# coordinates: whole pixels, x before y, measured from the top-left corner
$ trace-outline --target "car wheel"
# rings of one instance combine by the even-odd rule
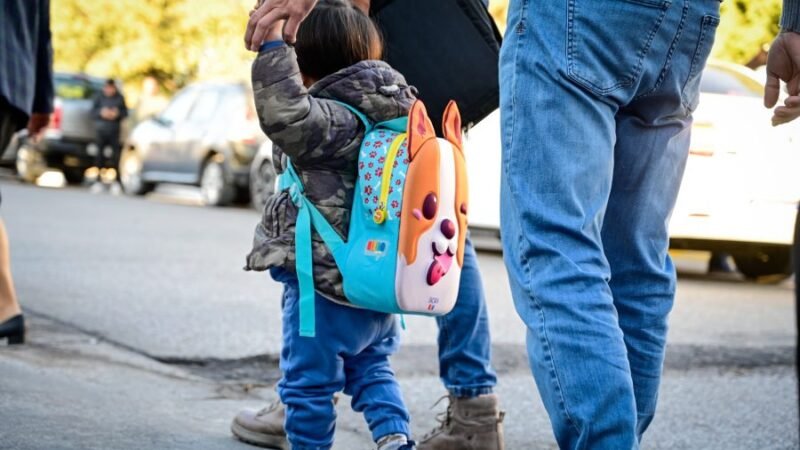
[[[262,211],[269,197],[274,193],[275,185],[275,171],[270,161],[267,160],[262,163],[257,171],[251,172],[250,183],[250,194],[252,205],[257,211]]]
[[[155,188],[155,184],[143,181],[142,170],[143,164],[141,158],[134,148],[123,152],[119,165],[119,176],[124,192],[129,195],[143,195],[151,191]]]
[[[84,169],[65,169],[62,170],[65,180],[69,184],[77,185],[83,183],[84,179]]]
[[[25,182],[34,183],[47,169],[46,164],[42,155],[38,150],[28,145],[22,145],[18,150],[16,156],[16,168],[18,176]]]
[[[235,194],[235,188],[226,180],[224,168],[223,164],[215,158],[211,158],[205,164],[202,171],[200,183],[201,193],[204,204],[208,206],[224,206],[228,204],[232,201]]]
[[[791,251],[789,246],[766,250],[760,250],[756,252],[744,254],[734,254],[733,258],[738,270],[746,277],[750,279],[755,279],[769,276],[774,277],[774,281],[779,281],[788,277],[792,274]]]

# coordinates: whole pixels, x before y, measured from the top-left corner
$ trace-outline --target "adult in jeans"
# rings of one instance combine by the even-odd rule
[[[501,202],[504,254],[516,308],[528,328],[527,341],[530,365],[560,448],[635,449],[654,417],[664,357],[668,315],[672,307],[676,283],[675,270],[669,256],[667,224],[675,202],[688,153],[692,111],[697,107],[700,76],[713,42],[719,18],[719,0],[512,0],[500,64],[502,135],[503,144]],[[800,30],[800,0],[786,0],[782,24],[785,31],[771,48],[766,104],[771,107],[777,99],[777,77],[788,81],[793,99],[775,113],[778,121],[797,114],[800,58],[799,36],[791,32]]]
[[[447,410],[447,418],[435,429],[423,438],[417,446],[418,450],[494,450],[503,448],[502,421],[497,396],[493,392],[496,382],[496,375],[491,365],[491,349],[488,314],[476,254],[471,242],[467,239],[457,303],[452,313],[436,318],[439,329],[438,343],[439,349],[440,377],[449,393],[450,404]],[[284,408],[278,402],[261,410],[243,410],[233,419],[232,432],[239,438],[250,443],[270,448],[283,448],[287,446],[284,428]],[[252,49],[252,42],[262,43],[264,37],[259,30],[268,29],[267,21],[283,18],[289,19],[284,30],[286,42],[293,42],[299,24],[317,0],[280,1],[266,0],[251,15],[246,38],[247,47]],[[290,8],[300,20],[293,21],[289,15],[275,15],[281,8]],[[369,0],[357,0],[352,3],[364,11],[369,11]]]
[[[54,90],[52,76],[52,56],[49,9],[49,0],[4,0],[1,7],[3,12],[0,16],[0,94],[0,151],[5,150],[15,132],[27,126],[30,139],[35,140],[48,123],[53,104]],[[17,300],[11,273],[8,239],[4,223],[0,218],[0,340],[6,339],[9,344],[19,344],[24,342],[25,334],[24,318]]]

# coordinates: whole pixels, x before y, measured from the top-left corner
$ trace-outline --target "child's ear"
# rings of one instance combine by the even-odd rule
[[[443,117],[443,134],[446,140],[447,140],[461,151],[463,152],[461,118],[456,102],[451,100],[446,107]]]
[[[435,139],[436,137],[432,123],[428,117],[426,108],[420,100],[416,100],[410,109],[409,116],[407,134],[408,147],[410,159],[413,160],[425,142],[429,139]]]

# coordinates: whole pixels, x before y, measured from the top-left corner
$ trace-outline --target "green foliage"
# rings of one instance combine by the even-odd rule
[[[712,55],[717,58],[742,64],[746,64],[759,53],[764,45],[771,43],[779,31],[779,22],[782,5],[782,0],[727,0],[722,3],[721,19],[716,38],[715,45]]]
[[[196,79],[221,78],[245,79],[249,74],[249,64],[253,56],[243,47],[243,34],[252,0],[60,0],[52,2],[51,21],[56,70],[74,71],[119,78],[135,87],[145,76],[153,76],[170,91]]]

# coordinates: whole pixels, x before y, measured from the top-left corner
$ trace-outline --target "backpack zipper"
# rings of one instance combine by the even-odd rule
[[[377,224],[382,224],[388,216],[388,203],[389,189],[391,185],[392,173],[393,168],[397,153],[406,137],[406,133],[400,133],[391,144],[386,156],[382,173],[381,186],[378,208],[373,212],[373,221]]]

